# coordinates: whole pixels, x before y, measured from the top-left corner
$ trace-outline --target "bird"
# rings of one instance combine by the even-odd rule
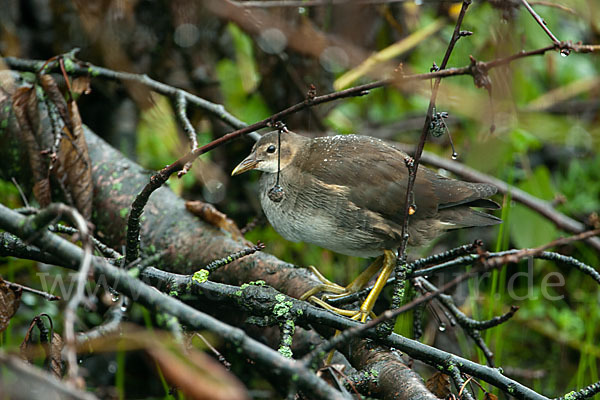
[[[371,316],[374,304],[395,266],[397,249],[402,241],[402,229],[409,172],[406,161],[410,157],[394,146],[374,137],[359,135],[340,135],[311,138],[286,130],[266,133],[254,145],[249,155],[234,168],[232,176],[252,170],[262,171],[258,186],[261,206],[269,222],[280,235],[289,241],[311,243],[337,253],[365,258],[378,258],[346,288],[329,281],[315,269],[311,268],[323,283],[302,296],[328,309],[364,322]],[[491,184],[466,182],[442,176],[423,166],[418,166],[414,187],[408,227],[408,245],[414,247],[424,245],[446,231],[454,229],[495,225],[503,220],[473,208],[498,209],[500,205],[489,199],[498,189]],[[381,271],[373,288],[358,310],[345,310],[333,307],[314,295],[325,290],[335,295],[343,295],[361,290],[380,269]]]

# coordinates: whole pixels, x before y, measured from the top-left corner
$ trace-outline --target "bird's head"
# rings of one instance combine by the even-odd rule
[[[278,134],[277,130],[266,134],[259,139],[253,147],[250,155],[237,165],[231,173],[232,176],[240,174],[253,169],[269,173],[276,173],[278,168],[278,161],[280,164],[281,171],[290,164],[304,143],[309,139],[289,131],[281,133],[281,142],[279,146]]]

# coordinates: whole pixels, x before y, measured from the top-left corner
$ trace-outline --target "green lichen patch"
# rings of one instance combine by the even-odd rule
[[[293,354],[293,353],[289,346],[280,346],[278,350],[279,353],[283,356],[287,358],[292,358]]]
[[[192,281],[196,283],[201,284],[207,281],[209,275],[209,271],[205,269],[202,269],[195,272],[192,277]]]

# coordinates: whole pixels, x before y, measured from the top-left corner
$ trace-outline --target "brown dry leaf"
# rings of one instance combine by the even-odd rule
[[[48,366],[50,372],[58,378],[61,379],[63,375],[63,366],[61,362],[61,353],[64,343],[61,336],[54,331],[52,340],[49,346],[45,347],[46,353],[46,358],[44,364]]]
[[[237,240],[243,240],[243,235],[233,220],[229,219],[226,214],[220,212],[211,204],[200,201],[186,201],[186,209],[213,226],[220,228],[230,233],[233,238]]]
[[[38,74],[37,76],[38,80],[49,100],[55,105],[58,112],[61,118],[67,127],[69,132],[73,131],[73,125],[69,115],[67,104],[63,95],[60,91],[56,82],[52,76],[47,74]]]
[[[426,382],[426,388],[436,396],[444,399],[451,393],[451,385],[449,376],[438,371],[431,376]]]
[[[63,370],[61,360],[61,352],[64,345],[63,341],[60,335],[52,331],[52,339],[49,343],[48,336],[49,332],[44,325],[41,318],[43,316],[49,317],[45,314],[40,314],[32,319],[23,341],[20,346],[20,357],[32,364],[35,358],[44,357],[44,363],[52,374],[61,380],[63,374]],[[39,342],[34,340],[33,333],[35,327],[37,327],[39,332]]]
[[[22,291],[20,289],[16,290],[12,289],[1,277],[0,280],[0,332],[4,331],[7,327],[10,321],[16,312],[20,304],[20,299]]]
[[[47,207],[51,202],[51,193],[50,182],[49,178],[44,178],[35,182],[33,188],[33,192],[34,196],[38,201],[42,207]]]
[[[74,79],[71,84],[71,92],[78,95],[84,94],[88,94],[91,92],[91,88],[90,84],[91,82],[91,78],[87,76],[83,76]]]
[[[492,393],[486,392],[484,396],[484,400],[498,400],[498,397]]]
[[[48,160],[41,153],[42,148],[39,139],[35,136],[39,126],[39,116],[37,108],[37,97],[34,88],[21,87],[15,91],[12,97],[13,107],[16,119],[19,125],[20,136],[26,146],[34,183],[34,196],[43,208],[51,202],[50,185],[48,179],[48,173],[49,169]]]
[[[124,351],[145,350],[159,366],[168,382],[184,392],[187,398],[194,399],[229,400],[248,399],[249,397],[245,388],[239,380],[222,365],[206,354],[193,348],[184,350],[182,346],[174,341],[171,335],[155,332],[142,331],[127,324],[122,324],[121,331],[118,336],[110,335],[87,341],[81,345],[80,351]]]
[[[167,381],[179,389],[190,399],[236,400],[249,398],[244,387],[220,364],[214,359],[203,353],[193,349],[185,354],[163,346],[153,346],[145,349],[158,364]]]
[[[40,315],[34,317],[30,323],[30,325],[20,346],[20,352],[21,358],[29,362],[29,363],[33,363],[35,358],[41,356],[42,352],[43,352],[39,343],[35,342],[33,336],[33,331],[36,326],[40,329],[40,327],[44,327],[40,319]],[[40,339],[42,339],[43,332],[40,332]]]
[[[89,220],[91,218],[93,194],[91,166],[91,162],[83,130],[83,126],[76,102],[70,102],[68,105],[68,113],[73,129],[69,134],[62,137],[58,154],[58,168],[54,171],[58,179],[64,182],[65,187],[73,199],[75,206],[84,217]]]

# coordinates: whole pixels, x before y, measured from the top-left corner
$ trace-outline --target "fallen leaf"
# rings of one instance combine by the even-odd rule
[[[186,209],[206,222],[225,231],[230,233],[233,238],[237,240],[243,240],[243,235],[233,220],[227,217],[227,215],[219,211],[211,204],[200,201],[186,201]]]
[[[75,206],[82,215],[88,220],[91,218],[93,194],[91,167],[91,162],[83,130],[83,126],[77,105],[73,100],[68,105],[68,114],[73,130],[61,138],[58,154],[58,167],[54,171],[58,179],[64,182],[64,186],[71,196]]]
[[[484,396],[484,400],[498,400],[498,397],[492,393],[486,392]]]
[[[51,202],[51,198],[50,185],[48,179],[49,164],[47,158],[41,154],[42,149],[40,138],[36,137],[39,127],[39,113],[37,109],[37,98],[34,87],[21,87],[15,91],[12,97],[13,109],[19,128],[19,134],[25,145],[33,178],[34,186],[34,196],[43,208]]]
[[[12,288],[5,282],[0,277],[0,332],[4,331],[7,327],[11,319],[16,312],[20,304],[20,299],[22,291],[20,289],[16,290]]]
[[[426,382],[426,388],[436,396],[444,399],[451,393],[451,385],[449,376],[438,371],[431,376]]]

